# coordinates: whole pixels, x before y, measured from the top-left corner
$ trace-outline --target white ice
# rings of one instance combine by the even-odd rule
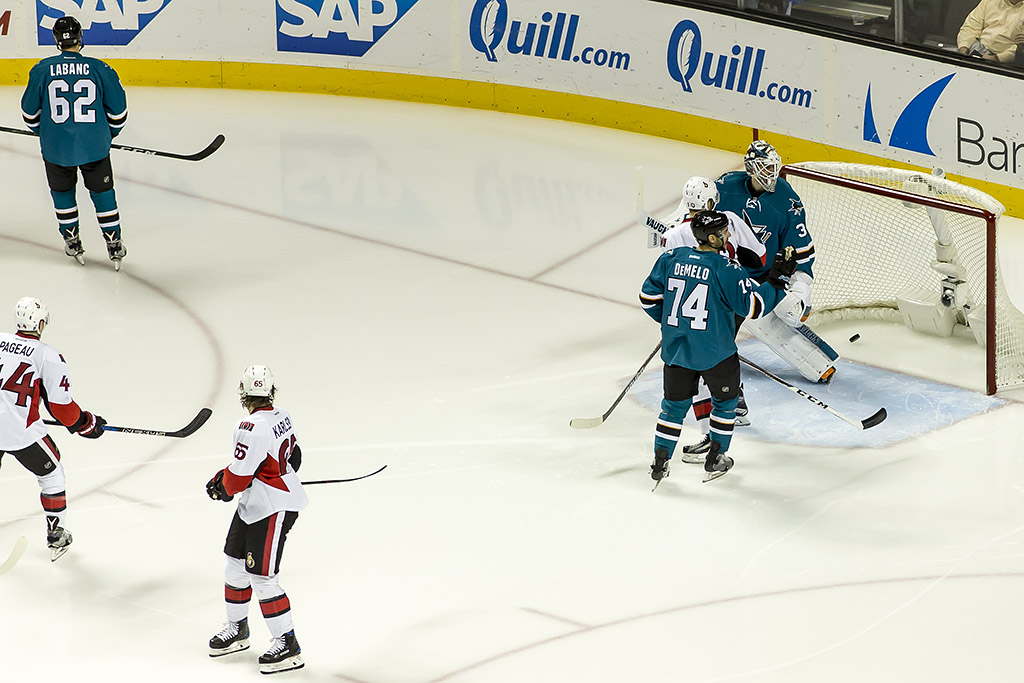
[[[702,485],[700,467],[679,463],[655,494],[648,475],[656,413],[630,397],[596,430],[571,430],[568,420],[602,414],[658,340],[657,328],[639,309],[635,295],[654,258],[633,218],[633,166],[645,167],[650,211],[675,205],[685,178],[737,168],[740,155],[613,130],[480,111],[335,97],[217,91],[130,89],[131,116],[121,144],[194,152],[222,132],[228,143],[205,162],[194,163],[113,152],[127,256],[119,275],[110,268],[86,193],[80,188],[86,268],[63,256],[35,140],[7,134],[1,139],[0,315],[25,294],[45,299],[53,316],[44,338],[65,353],[78,402],[118,425],[173,430],[207,404],[215,411],[207,426],[184,441],[109,433],[93,443],[54,429],[68,475],[70,553],[50,564],[35,479],[7,456],[0,471],[0,562],[21,535],[30,539],[25,557],[0,580],[0,681],[252,681],[269,636],[254,605],[252,650],[213,661],[205,645],[224,619],[221,545],[234,507],[207,499],[204,482],[229,461],[238,376],[250,362],[271,365],[304,447],[303,479],[357,476],[387,464],[385,472],[361,482],[309,487],[311,502],[288,539],[281,574],[307,665],[284,680],[363,683],[680,682],[1010,681],[1024,672],[1024,465],[1020,456],[1024,411],[1017,401],[886,447],[836,448],[763,442],[736,432],[733,473]],[[896,324],[859,322],[819,329],[846,358],[979,391],[983,386],[981,351],[971,340],[925,338]],[[1024,292],[1020,222],[1006,220],[1000,252],[1012,292]],[[19,89],[0,88],[6,125],[18,126]]]

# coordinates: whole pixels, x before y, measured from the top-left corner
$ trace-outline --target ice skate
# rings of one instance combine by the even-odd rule
[[[706,458],[705,457],[711,446],[710,436],[705,434],[699,442],[682,447],[680,458],[683,462],[693,464],[703,464]]]
[[[260,672],[264,674],[272,674],[301,668],[305,666],[301,656],[301,649],[295,637],[294,629],[277,638],[272,639],[270,649],[259,657]]]
[[[725,475],[733,466],[734,462],[732,458],[720,453],[719,454],[720,443],[716,441],[712,441],[706,457],[704,468],[706,473],[703,482],[706,483]]]
[[[249,630],[247,618],[237,622],[226,621],[223,629],[209,640],[209,657],[217,657],[244,650],[249,648]]]
[[[748,416],[749,411],[748,408],[743,391],[743,386],[741,383],[737,406],[735,410],[735,419],[734,426],[749,426],[750,422]]]
[[[652,490],[656,490],[662,479],[667,478],[670,473],[670,467],[669,462],[670,456],[666,449],[660,448],[655,450],[655,456],[651,466],[651,477],[656,483]]]
[[[51,562],[55,561],[68,551],[69,547],[73,540],[71,533],[61,527],[57,527],[54,531],[47,533],[47,543],[48,547],[51,551]]]
[[[84,251],[80,238],[76,236],[70,239],[65,240],[65,251],[66,255],[74,259],[81,265],[85,266]]]
[[[104,236],[107,240],[106,244],[109,258],[113,263],[116,272],[121,269],[122,260],[126,255],[126,250],[121,239],[117,238],[113,238],[104,233]]]

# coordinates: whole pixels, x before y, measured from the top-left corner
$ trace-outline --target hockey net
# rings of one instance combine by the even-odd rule
[[[782,173],[793,186],[807,210],[807,225],[815,244],[812,324],[847,318],[903,319],[909,327],[907,296],[935,318],[967,326],[986,351],[986,389],[990,395],[1000,389],[1024,383],[1024,315],[1012,304],[999,273],[996,228],[1005,208],[988,194],[935,175],[885,167],[842,163],[810,162],[785,166]]]

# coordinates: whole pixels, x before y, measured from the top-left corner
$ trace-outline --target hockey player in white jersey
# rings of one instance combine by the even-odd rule
[[[279,584],[279,571],[284,543],[301,510],[306,507],[308,499],[296,473],[301,464],[301,454],[289,412],[274,406],[276,390],[272,373],[266,366],[254,365],[244,370],[239,387],[241,405],[250,413],[248,417],[239,421],[234,430],[233,460],[207,483],[207,493],[214,500],[231,501],[236,494],[240,498],[225,541],[225,595],[227,622],[222,630],[209,641],[210,657],[216,657],[248,649],[250,632],[247,619],[251,597],[255,590],[265,622],[272,635],[271,648],[259,658],[260,672],[268,674],[302,668],[301,649],[295,636],[289,599]]]
[[[56,444],[48,434],[39,409],[43,406],[71,432],[87,438],[97,438],[103,434],[104,419],[80,408],[71,396],[68,368],[64,357],[53,347],[39,340],[49,321],[49,312],[44,303],[37,298],[25,297],[17,302],[15,310],[16,334],[0,332],[0,462],[5,453],[12,455],[19,463],[35,475],[41,491],[41,503],[45,514],[47,543],[53,562],[68,551],[73,536],[64,527],[66,515],[65,473]]]

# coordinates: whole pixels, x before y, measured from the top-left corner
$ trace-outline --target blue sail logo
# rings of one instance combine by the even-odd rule
[[[925,88],[907,104],[896,121],[889,138],[889,146],[936,157],[927,139],[927,131],[930,118],[939,98],[955,74],[950,74]],[[865,103],[863,127],[863,140],[882,145],[874,117],[871,88],[869,82]]]

